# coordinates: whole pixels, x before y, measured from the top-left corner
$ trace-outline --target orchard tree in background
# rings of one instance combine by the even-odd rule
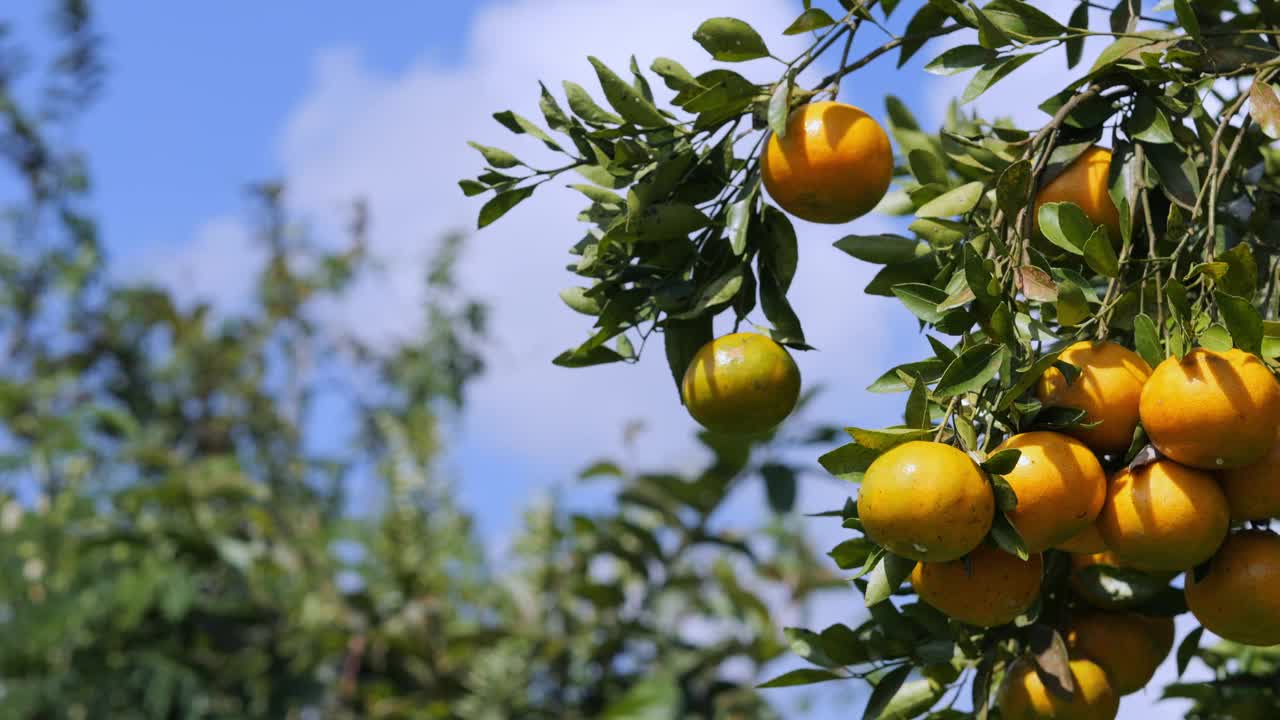
[[[786,446],[830,443],[832,430],[791,425],[764,442],[703,435],[708,465],[687,475],[593,461],[582,478],[615,488],[616,505],[577,513],[554,497],[530,510],[512,555],[487,554],[439,465],[468,383],[483,370],[487,310],[457,285],[452,268],[465,246],[457,235],[445,238],[424,273],[423,327],[412,341],[370,345],[327,322],[354,283],[378,278],[366,208],[355,202],[347,237],[335,245],[320,244],[290,211],[284,183],[252,187],[252,223],[264,254],[253,295],[228,308],[177,298],[164,288],[121,281],[109,272],[93,215],[87,159],[66,142],[106,78],[90,6],[69,0],[48,4],[54,25],[47,64],[0,19],[0,171],[5,174],[0,252],[0,571],[0,717],[42,719],[458,719],[688,717],[769,717],[773,711],[755,684],[758,667],[787,653],[787,642],[763,598],[784,595],[795,604],[840,581],[816,562],[792,513],[798,470],[777,459]],[[778,514],[751,525],[727,516],[724,500],[744,485],[766,493]],[[734,629],[709,639],[697,632],[708,626]],[[377,500],[351,507],[355,493]]]
[[[759,86],[724,64],[698,74],[665,57],[619,70],[590,57],[604,100],[566,80],[562,97],[541,87],[542,125],[507,110],[494,119],[564,158],[552,168],[534,167],[504,149],[476,145],[489,167],[459,184],[466,195],[485,195],[478,225],[492,223],[547,182],[569,178],[590,203],[578,217],[589,227],[569,248],[580,285],[561,292],[569,307],[593,318],[590,338],[553,359],[566,368],[634,360],[659,337],[686,409],[713,432],[747,438],[766,433],[789,412],[800,391],[799,370],[785,349],[809,351],[800,319],[787,301],[802,243],[789,217],[858,228],[856,219],[871,211],[904,217],[902,234],[847,235],[835,247],[882,268],[865,292],[901,302],[917,319],[931,355],[885,372],[867,391],[906,393],[902,423],[879,429],[847,428],[852,441],[818,458],[831,474],[859,484],[857,499],[827,514],[851,532],[830,554],[864,598],[870,618],[858,626],[791,630],[794,650],[812,665],[765,682],[764,688],[853,679],[870,683],[865,717],[1114,717],[1121,695],[1139,691],[1174,647],[1173,617],[1189,612],[1199,626],[1176,648],[1179,674],[1196,658],[1215,673],[1211,683],[1168,685],[1163,695],[1194,700],[1191,717],[1272,717],[1280,708],[1274,645],[1280,644],[1280,538],[1270,528],[1280,513],[1280,383],[1280,245],[1276,244],[1280,203],[1280,99],[1271,81],[1280,70],[1280,4],[1273,0],[1080,3],[1062,18],[1021,0],[900,2],[842,0],[839,8],[804,1],[789,27],[767,29],[812,40],[799,56],[778,58],[762,33],[738,18],[709,18],[692,35],[715,61],[775,67],[777,81]],[[897,97],[885,98],[888,132],[861,109],[836,101],[840,82],[876,62],[902,64],[928,52],[927,73],[970,77],[939,132],[926,131]],[[964,105],[1045,52],[1061,59],[1072,81],[1035,99],[1048,122],[1030,129],[968,111]],[[1090,66],[1081,63],[1088,37],[1107,41]],[[730,317],[735,333],[713,338],[713,319]],[[1205,630],[1226,640],[1202,649]],[[810,78],[819,58],[829,75]]]

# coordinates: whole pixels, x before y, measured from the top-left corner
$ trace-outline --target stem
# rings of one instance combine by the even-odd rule
[[[960,396],[958,395],[952,398],[947,408],[941,423],[934,437],[934,442],[939,442],[954,412],[959,400]]]

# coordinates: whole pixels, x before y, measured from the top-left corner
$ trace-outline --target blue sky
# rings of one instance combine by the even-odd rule
[[[414,328],[420,262],[442,230],[473,227],[478,202],[463,199],[453,182],[478,170],[480,158],[463,145],[469,139],[524,151],[488,114],[509,108],[536,118],[536,80],[572,79],[593,87],[588,53],[621,68],[632,51],[645,66],[655,55],[670,55],[697,69],[711,66],[689,35],[703,17],[729,14],[753,21],[778,55],[792,55],[804,40],[777,35],[800,9],[799,0],[524,0],[396,4],[394,12],[339,2],[234,2],[198,4],[100,3],[109,74],[105,95],[79,128],[79,139],[91,154],[96,205],[117,273],[167,282],[180,292],[233,304],[246,293],[243,268],[252,258],[244,185],[278,177],[294,183],[290,203],[322,232],[338,232],[348,200],[365,194],[372,204],[374,248],[391,268],[333,314],[335,325],[389,340]],[[541,193],[472,240],[463,270],[464,283],[494,307],[495,339],[489,349],[491,373],[476,386],[465,414],[456,420],[449,466],[458,475],[460,499],[476,513],[485,539],[499,548],[519,524],[521,508],[595,457],[609,455],[643,466],[693,466],[701,459],[659,351],[637,366],[569,371],[550,367],[549,358],[581,337],[587,326],[559,303],[556,290],[573,282],[563,268],[565,250],[576,238],[577,197],[566,190]],[[908,314],[889,300],[865,298],[860,292],[874,271],[829,247],[842,234],[892,231],[897,222],[873,217],[834,229],[799,223],[802,251],[795,301],[818,352],[798,358],[806,380],[830,387],[813,409],[814,418],[871,427],[894,422],[901,398],[869,395],[862,389],[885,369],[925,351]],[[883,94],[896,93],[931,127],[967,78],[936,79],[918,69],[933,53],[926,51],[901,75],[888,58],[845,80],[842,98],[883,117]],[[1054,87],[1057,56],[1041,71],[1032,63],[979,101],[984,110],[1012,114],[1028,127],[1041,121],[1035,106]],[[799,506],[806,511],[837,506],[851,489],[833,483],[812,483],[803,488]],[[745,513],[758,513],[761,494],[754,484],[732,502]],[[847,602],[816,609],[819,618],[848,621],[855,594]],[[647,427],[631,448],[620,443],[623,423],[637,418]],[[35,2],[16,11],[20,31],[44,20]],[[839,529],[814,524],[821,547],[835,543]],[[1139,700],[1127,700],[1123,716],[1154,717]],[[864,52],[885,40],[871,28],[855,50]],[[1040,4],[1064,19],[1074,3],[1054,1]],[[764,62],[744,69],[763,80],[777,71]],[[895,25],[918,3],[904,2]],[[597,499],[575,490],[578,503]]]

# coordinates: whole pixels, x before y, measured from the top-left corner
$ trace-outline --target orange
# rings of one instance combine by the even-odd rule
[[[1017,495],[1017,507],[1007,515],[1032,553],[1040,552],[1068,540],[1095,521],[1106,494],[1106,479],[1103,469],[1094,455],[1083,443],[1067,435],[1053,432],[1031,432],[1013,436],[1000,445],[996,450],[1019,449],[1021,455],[1014,469],[1004,476]]]
[[[1060,356],[1060,360],[1080,368],[1080,373],[1074,383],[1068,384],[1062,372],[1052,367],[1039,379],[1036,395],[1045,406],[1060,406],[1085,410],[1089,422],[1101,422],[1098,426],[1069,431],[1092,449],[1101,453],[1122,453],[1130,446],[1139,418],[1139,400],[1143,386],[1152,371],[1149,365],[1136,353],[1115,343],[1082,341],[1069,346]]]
[[[1263,646],[1280,645],[1280,536],[1264,531],[1244,531],[1231,536],[1213,558],[1208,574],[1199,582],[1195,581],[1193,572],[1186,575],[1185,595],[1189,609],[1205,628],[1223,638],[1245,644]]]
[[[1043,571],[1043,559],[1038,552],[1025,561],[991,545],[981,544],[964,559],[942,562],[918,563],[911,575],[912,585],[922,601],[958,621],[985,628],[1006,624],[1025,612],[1038,598]]]
[[[1110,613],[1092,612],[1075,615],[1065,630],[1064,638],[1072,657],[1081,657],[1095,661],[1107,674],[1117,695],[1126,695],[1144,688],[1151,679],[1155,671],[1172,649],[1175,632],[1173,619],[1169,617],[1151,617],[1133,613]]]
[[[1229,507],[1225,496],[1214,478],[1208,473],[1162,459],[1133,470],[1121,469],[1113,479],[1097,526],[1108,548],[1125,564],[1143,571],[1178,571],[1194,567],[1211,557],[1225,538],[1229,528]]]
[[[935,442],[913,441],[894,447],[878,457],[865,472],[856,505],[867,536],[895,554],[918,561],[945,562],[958,559],[972,551],[989,532],[994,516],[995,502],[988,479],[968,455],[955,447]]]
[[[1255,463],[1239,468],[1224,471],[1218,476],[1231,510],[1231,520],[1238,522],[1253,520],[1263,520],[1280,517],[1280,440],[1278,440],[1267,455]]]
[[[1055,549],[1073,553],[1089,554],[1106,552],[1107,548],[1095,522],[1087,526],[1066,541],[1056,545]]]
[[[893,155],[888,136],[876,121],[858,107],[836,102],[815,102],[796,108],[789,117],[784,138],[772,134],[760,161],[762,180],[770,196],[786,211],[805,220],[821,223],[845,223],[865,214],[876,206],[887,192],[893,173]]]
[[[801,388],[800,374],[795,362],[783,347],[768,337],[752,333],[734,333],[713,340],[698,350],[685,373],[682,382],[682,395],[689,412],[702,425],[715,432],[738,435],[755,435],[770,431],[785,419],[795,407]]]
[[[1069,666],[1076,690],[1068,700],[1048,690],[1035,670],[1032,661],[1024,659],[1011,666],[997,703],[1003,720],[1111,720],[1117,716],[1120,696],[1114,691],[1104,670],[1094,662],[1086,659],[1070,659]]]
[[[1197,347],[1180,360],[1169,357],[1155,369],[1143,390],[1140,401],[1141,421],[1152,443],[1162,454],[1185,465],[1211,470],[1237,468],[1259,461],[1273,447],[1280,422],[1280,386],[1264,363],[1256,357],[1237,349],[1219,352]]]
[[[1112,155],[1110,150],[1095,146],[1085,151],[1062,172],[1037,192],[1035,203],[1036,220],[1038,232],[1038,215],[1041,204],[1057,202],[1070,202],[1078,205],[1093,224],[1106,226],[1112,242],[1118,244],[1121,239],[1120,218],[1119,213],[1108,191],[1108,178]]]

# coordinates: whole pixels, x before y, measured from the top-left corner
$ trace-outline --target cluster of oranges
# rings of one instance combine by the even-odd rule
[[[894,554],[917,562],[909,580],[920,599],[958,621],[986,628],[1010,623],[1029,610],[1040,596],[1045,552],[1070,552],[1079,607],[1063,630],[1077,691],[1068,698],[1048,692],[1026,661],[1012,666],[1000,700],[1004,717],[1114,717],[1120,696],[1144,687],[1174,644],[1173,619],[1125,612],[1083,589],[1078,573],[1093,564],[1149,574],[1165,584],[1183,571],[1186,605],[1205,628],[1225,638],[1250,645],[1280,645],[1280,536],[1239,526],[1280,516],[1280,385],[1260,359],[1240,351],[1193,350],[1183,358],[1168,358],[1154,370],[1135,352],[1112,342],[1079,342],[1059,356],[1080,372],[1071,379],[1053,367],[1040,378],[1035,393],[1044,406],[1083,409],[1089,423],[1067,432],[1027,432],[1009,437],[995,451],[1018,450],[1017,464],[1003,477],[1018,499],[1007,515],[1030,555],[1026,561],[1004,551],[989,539],[998,506],[993,482],[969,454],[942,442],[911,441],[892,448],[875,459],[864,475],[856,506],[867,536]],[[883,129],[862,110],[833,101],[800,106],[790,117],[785,137],[772,136],[761,159],[761,177],[772,198],[789,213],[813,222],[842,223],[867,213],[884,197],[893,174],[892,150]],[[696,354],[683,379],[682,396],[692,416],[713,431],[743,435],[768,433],[793,410],[800,392],[800,373],[786,350],[765,336],[737,332],[711,341]],[[1119,239],[1119,216],[1107,190],[1111,152],[1092,147],[1037,193],[1035,206],[1068,200]],[[1122,464],[1140,423],[1156,453],[1144,453],[1134,465],[1105,472]]]
[[[1262,530],[1231,530],[1231,524],[1280,517],[1280,386],[1264,363],[1246,352],[1196,349],[1183,358],[1168,358],[1153,371],[1137,354],[1114,343],[1080,342],[1060,356],[1080,371],[1071,383],[1054,368],[1039,379],[1037,394],[1043,404],[1084,409],[1092,423],[1070,433],[1030,432],[1012,436],[996,449],[1021,451],[1015,467],[1004,477],[1017,496],[1017,506],[1007,514],[1031,554],[1026,562],[985,542],[997,507],[989,479],[969,455],[947,444],[918,441],[900,445],[879,456],[866,473],[857,502],[866,535],[896,554],[919,561],[910,579],[921,600],[962,622],[987,628],[1013,621],[1033,605],[1040,591],[1044,552],[1054,549],[1072,553],[1075,567],[1104,564],[1152,574],[1166,581],[1184,570],[1186,605],[1205,628],[1227,639],[1251,645],[1280,645],[1280,537]],[[1064,632],[1079,685],[1087,689],[1103,676],[1114,696],[1143,688],[1173,645],[1172,619],[1093,610],[1077,614]],[[1005,688],[1006,717],[1037,717],[1059,699],[1044,692],[1037,675],[1022,669]],[[1108,480],[1099,457],[1115,460],[1128,448],[1139,421],[1159,456],[1142,465],[1118,469]],[[1088,689],[1070,702],[1093,702]],[[1115,699],[1103,692],[1095,699],[1104,706]],[[1101,676],[1086,666],[1091,662],[1103,669]],[[1208,561],[1206,572],[1193,572]]]

